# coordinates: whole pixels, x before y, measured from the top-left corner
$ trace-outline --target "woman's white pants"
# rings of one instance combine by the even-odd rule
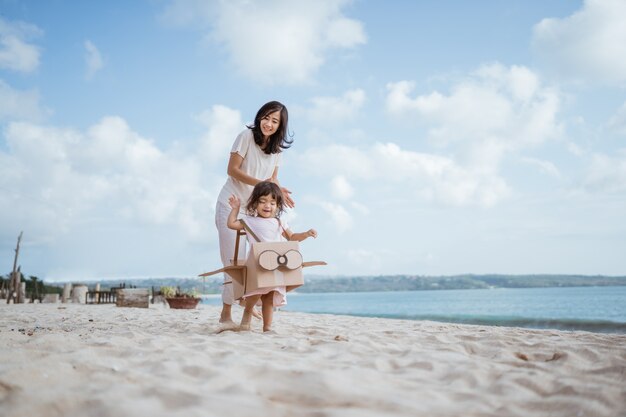
[[[227,227],[226,223],[231,210],[229,206],[219,202],[216,204],[215,217],[215,222],[218,233],[221,260],[224,267],[232,264],[232,260],[234,256],[235,244],[237,236],[237,232]],[[227,273],[224,273],[224,284],[222,287],[222,300],[224,304],[232,305],[234,302],[232,279]],[[246,238],[240,240],[238,259],[243,260],[245,256]]]

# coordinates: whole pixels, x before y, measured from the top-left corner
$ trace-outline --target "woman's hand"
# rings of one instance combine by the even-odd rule
[[[316,230],[314,229],[310,229],[306,232],[305,232],[308,237],[311,237],[316,238],[317,236],[318,235]]]
[[[290,190],[286,188],[281,186],[278,180],[278,166],[276,166],[273,173],[271,177],[265,180],[275,184],[278,185],[281,190],[285,204],[288,208],[292,208],[295,207],[295,203],[291,196],[290,197],[291,192]]]
[[[284,187],[280,187],[281,191],[282,191],[283,197],[285,204],[288,208],[292,208],[296,205],[295,204],[294,200],[290,197],[291,191]]]
[[[273,176],[265,180],[266,181],[271,182],[279,186],[283,195],[283,197],[285,204],[288,208],[292,208],[296,205],[295,204],[294,200],[290,197],[291,192],[290,190],[286,188],[281,186],[277,178]]]

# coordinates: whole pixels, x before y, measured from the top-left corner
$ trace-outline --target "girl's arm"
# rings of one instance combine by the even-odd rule
[[[227,227],[234,230],[243,230],[243,224],[237,218],[239,212],[240,206],[240,201],[236,196],[232,195],[229,199],[229,204],[231,208],[231,212],[229,214],[227,221]]]
[[[304,240],[310,237],[316,238],[317,236],[317,231],[313,229],[309,229],[308,231],[304,232],[297,233],[293,233],[290,229],[286,229],[283,234],[286,239],[290,241],[297,241],[299,242]]]

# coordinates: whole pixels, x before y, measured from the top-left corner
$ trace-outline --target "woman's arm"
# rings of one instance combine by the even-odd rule
[[[249,185],[253,186],[262,181],[247,174],[241,169],[244,159],[242,156],[235,152],[232,152],[230,156],[228,164],[227,173],[229,176],[239,181]]]
[[[228,175],[239,181],[249,185],[254,186],[262,181],[247,174],[241,169],[244,159],[242,156],[235,152],[230,155],[227,171]],[[265,181],[270,181],[278,185],[281,189],[287,207],[292,208],[295,206],[295,201],[290,197],[291,192],[289,189],[280,186],[278,179],[278,165],[274,170],[271,177]]]
[[[232,195],[229,199],[229,204],[231,207],[231,211],[229,214],[227,221],[227,227],[234,230],[243,230],[243,224],[237,218],[239,212],[240,206],[240,201],[236,196]]]

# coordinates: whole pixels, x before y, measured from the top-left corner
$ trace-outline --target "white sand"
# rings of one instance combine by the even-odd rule
[[[261,322],[254,320],[252,332],[215,334],[219,309],[204,305],[195,310],[172,310],[160,305],[149,309],[119,308],[112,305],[38,304],[0,305],[0,416],[256,416],[359,416],[457,416],[564,416],[626,416],[626,335],[618,335],[443,324],[431,322],[375,319],[282,312],[275,313],[275,334],[261,334]],[[235,318],[240,317],[241,309],[236,309]]]

